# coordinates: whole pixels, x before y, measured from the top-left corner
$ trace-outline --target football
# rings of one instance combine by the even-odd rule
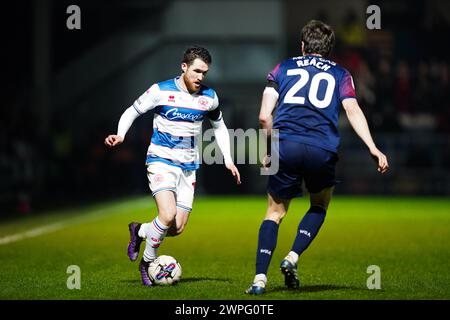
[[[182,273],[182,269],[180,264],[173,256],[162,255],[158,257],[149,265],[148,272],[150,279],[154,284],[161,285],[173,285],[179,282],[181,278]]]

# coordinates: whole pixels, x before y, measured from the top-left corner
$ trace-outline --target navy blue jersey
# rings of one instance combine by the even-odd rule
[[[279,95],[272,128],[279,130],[279,138],[303,143],[316,146],[332,152],[337,152],[340,139],[338,131],[338,121],[341,103],[346,98],[356,98],[352,77],[348,71],[334,62],[318,56],[308,55],[288,59],[277,65],[267,76],[268,86],[273,86]]]

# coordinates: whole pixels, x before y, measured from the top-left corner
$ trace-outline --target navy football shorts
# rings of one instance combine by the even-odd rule
[[[291,198],[302,196],[302,180],[304,180],[306,187],[310,193],[317,193],[328,187],[334,186],[337,182],[335,179],[335,166],[338,160],[337,154],[318,147],[297,142],[285,140],[280,140],[278,147],[272,146],[272,156],[279,155],[279,169],[277,173],[269,176],[267,191],[274,197],[282,199],[293,199]]]

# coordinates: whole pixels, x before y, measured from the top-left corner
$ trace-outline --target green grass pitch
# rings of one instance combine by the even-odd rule
[[[161,299],[192,300],[299,299],[450,299],[450,200],[443,198],[335,197],[332,201],[324,224],[316,239],[300,259],[299,272],[302,287],[298,290],[289,290],[284,287],[283,278],[278,269],[280,261],[289,250],[295,235],[298,222],[308,208],[307,199],[293,200],[287,216],[281,225],[277,245],[269,271],[267,293],[259,297],[251,297],[243,294],[253,277],[258,229],[266,209],[266,197],[197,197],[186,231],[177,238],[166,238],[158,253],[176,256],[183,268],[183,279],[177,286],[145,288],[141,285],[138,270],[138,262],[130,262],[125,254],[129,236],[127,226],[130,221],[150,221],[156,212],[153,200],[150,196],[118,201],[82,209],[21,218],[0,224],[0,299]],[[368,290],[366,283],[370,275],[366,269],[371,265],[378,265],[381,271],[381,290]],[[72,264],[81,268],[81,290],[69,290],[66,285],[69,275],[67,269]]]

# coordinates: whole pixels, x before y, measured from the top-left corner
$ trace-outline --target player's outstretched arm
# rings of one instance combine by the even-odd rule
[[[240,174],[238,169],[234,164],[231,155],[231,150],[228,131],[223,119],[218,120],[220,121],[215,121],[211,120],[210,122],[213,128],[217,143],[223,155],[226,168],[230,170],[238,185],[242,184],[241,183]]]
[[[367,146],[371,155],[377,163],[378,168],[376,169],[381,173],[385,173],[389,167],[388,163],[387,158],[376,146],[372,138],[368,125],[367,121],[361,109],[358,104],[357,100],[353,98],[343,99],[342,103],[349,121],[354,130]]]
[[[234,164],[233,162],[229,163],[225,163],[225,165],[231,172],[236,181],[237,185],[240,185],[241,183],[240,174],[237,168]]]
[[[124,141],[125,136],[127,132],[136,118],[140,115],[135,109],[134,107],[128,107],[122,115],[119,121],[117,134],[115,135],[110,135],[106,138],[104,142],[108,147],[112,147],[116,146],[120,144]]]

